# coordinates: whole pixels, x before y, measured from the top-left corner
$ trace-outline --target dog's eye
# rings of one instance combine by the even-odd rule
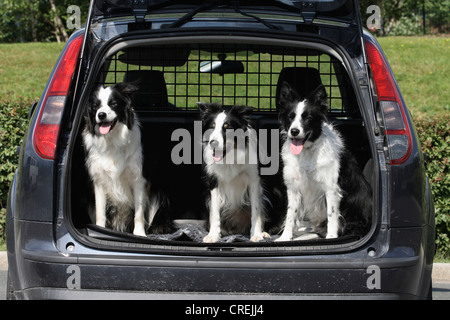
[[[230,126],[229,125],[228,123],[224,123],[223,128],[226,129]]]
[[[310,114],[309,114],[305,112],[305,113],[302,114],[302,120],[310,120],[311,118]]]
[[[216,127],[216,123],[212,123],[211,125],[211,129],[212,127],[213,129]]]
[[[292,113],[289,115],[289,119],[293,120],[296,116],[296,114],[294,113]]]

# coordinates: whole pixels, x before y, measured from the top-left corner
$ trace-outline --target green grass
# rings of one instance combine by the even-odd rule
[[[427,115],[432,116],[438,116],[450,111],[450,83],[448,79],[450,72],[450,64],[448,58],[450,54],[450,37],[445,35],[440,37],[396,37],[378,38],[392,67],[408,107],[415,116]],[[23,44],[0,44],[0,99],[9,102],[33,101],[38,100],[44,89],[49,76],[59,55],[63,48],[63,44],[51,43],[27,43]]]
[[[446,258],[436,257],[434,259],[434,263],[450,263],[450,258]]]
[[[450,64],[448,58],[450,54],[450,37],[445,35],[440,37],[391,37],[379,39],[393,70],[408,107],[415,117],[428,116],[439,117],[450,112],[450,83],[448,75],[450,74]],[[50,74],[63,48],[63,44],[51,43],[28,43],[24,44],[0,44],[0,100],[12,104],[38,100],[44,89]],[[0,237],[0,251],[7,249],[5,244]],[[448,262],[450,260],[437,260]]]
[[[410,109],[414,116],[440,116],[450,111],[450,83],[449,79],[450,69],[450,36],[441,36],[439,37],[390,37],[378,39],[387,57],[396,77],[408,108]]]
[[[20,43],[18,44],[0,44],[0,99],[4,101],[13,102],[30,101],[34,101],[38,100],[42,93],[55,64],[65,44],[51,43]]]

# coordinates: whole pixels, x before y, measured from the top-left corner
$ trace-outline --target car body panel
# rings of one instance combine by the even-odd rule
[[[369,71],[363,44],[365,38],[379,45],[369,33],[362,34],[361,22],[350,26],[319,24],[312,27],[306,24],[294,25],[284,31],[267,29],[255,22],[234,19],[212,22],[205,18],[190,22],[179,28],[159,29],[169,22],[155,19],[152,29],[130,31],[129,26],[137,21],[116,19],[112,14],[107,17],[96,16],[86,38],[86,48],[76,79],[77,85],[73,89],[73,103],[69,103],[64,115],[55,161],[40,159],[33,148],[32,134],[42,101],[38,105],[31,119],[21,150],[19,166],[10,189],[7,212],[7,243],[9,270],[15,299],[167,298],[226,299],[231,298],[292,299],[417,298],[426,299],[430,288],[435,234],[433,201],[423,162],[423,158],[411,118],[406,115],[412,136],[412,153],[403,165],[390,165],[382,134],[376,133],[380,125],[374,100],[374,89],[367,75]],[[186,250],[177,244],[169,245],[150,245],[143,243],[124,242],[120,247],[114,240],[91,241],[88,236],[79,234],[68,220],[71,201],[79,201],[70,197],[70,172],[74,129],[79,127],[83,110],[72,106],[83,106],[105,55],[112,46],[135,41],[191,41],[203,37],[208,40],[213,37],[259,41],[264,37],[269,42],[279,41],[305,43],[309,41],[334,49],[346,64],[368,133],[373,134],[370,147],[376,160],[374,164],[376,200],[374,207],[376,223],[370,233],[363,241],[339,248],[331,246],[320,248],[287,247],[282,250],[266,250],[262,247],[254,251],[234,250],[232,246],[215,246]],[[97,5],[110,4],[115,1],[96,1]],[[289,26],[288,22],[275,21],[281,25]],[[156,6],[163,1],[148,1]]]

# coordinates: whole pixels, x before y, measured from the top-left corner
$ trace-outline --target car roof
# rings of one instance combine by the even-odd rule
[[[357,0],[311,0],[307,1],[287,0],[264,0],[256,1],[244,0],[231,2],[227,0],[192,0],[188,2],[176,0],[94,0],[92,19],[98,20],[128,16],[133,16],[137,19],[143,19],[148,14],[163,12],[189,12],[193,10],[197,12],[208,11],[222,11],[238,7],[244,11],[267,13],[286,12],[297,13],[306,23],[311,22],[315,19],[328,20],[344,23],[353,24],[359,24],[359,4]]]

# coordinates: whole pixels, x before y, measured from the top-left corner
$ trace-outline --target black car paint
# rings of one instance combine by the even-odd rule
[[[70,126],[76,127],[77,123],[70,123],[67,111],[59,143],[56,161],[41,159],[33,149],[32,134],[41,103],[39,103],[29,125],[21,150],[19,166],[9,193],[7,215],[7,245],[10,276],[16,298],[103,298],[112,297],[157,298],[168,292],[174,297],[189,297],[193,292],[207,298],[226,295],[255,294],[261,297],[322,298],[333,296],[348,296],[376,298],[426,298],[430,287],[432,263],[434,252],[434,207],[417,136],[412,129],[413,149],[408,161],[401,165],[375,164],[376,179],[380,197],[375,206],[378,222],[362,246],[346,247],[325,253],[286,251],[268,253],[239,254],[229,251],[210,251],[172,252],[157,246],[151,250],[137,243],[108,251],[108,240],[95,245],[79,236],[74,236],[65,214],[67,207],[67,171],[65,166],[70,165],[66,148],[70,140]],[[359,69],[362,52],[354,49],[358,39],[351,37],[351,46],[334,45],[348,54],[352,63],[354,82],[360,85],[359,103],[366,106],[363,110],[368,129],[374,132],[377,125],[373,111],[366,101],[371,101],[371,91],[363,69]],[[370,288],[368,284],[372,265],[380,269],[381,287]],[[384,158],[383,140],[375,134],[372,149]],[[79,286],[70,287],[73,273],[71,266],[77,266],[80,278]],[[162,31],[154,35],[160,37],[182,36],[180,31]],[[241,31],[210,30],[208,33],[240,35]],[[330,34],[329,39],[337,33],[331,29],[325,28]],[[135,37],[144,37],[146,32],[136,32]],[[95,52],[101,57],[104,47]],[[123,37],[119,36],[111,41],[121,41]],[[413,128],[409,114],[407,123]],[[376,41],[366,33],[366,38]],[[305,39],[312,36],[304,33]],[[195,34],[196,30],[186,31]],[[254,34],[249,30],[246,35]]]

